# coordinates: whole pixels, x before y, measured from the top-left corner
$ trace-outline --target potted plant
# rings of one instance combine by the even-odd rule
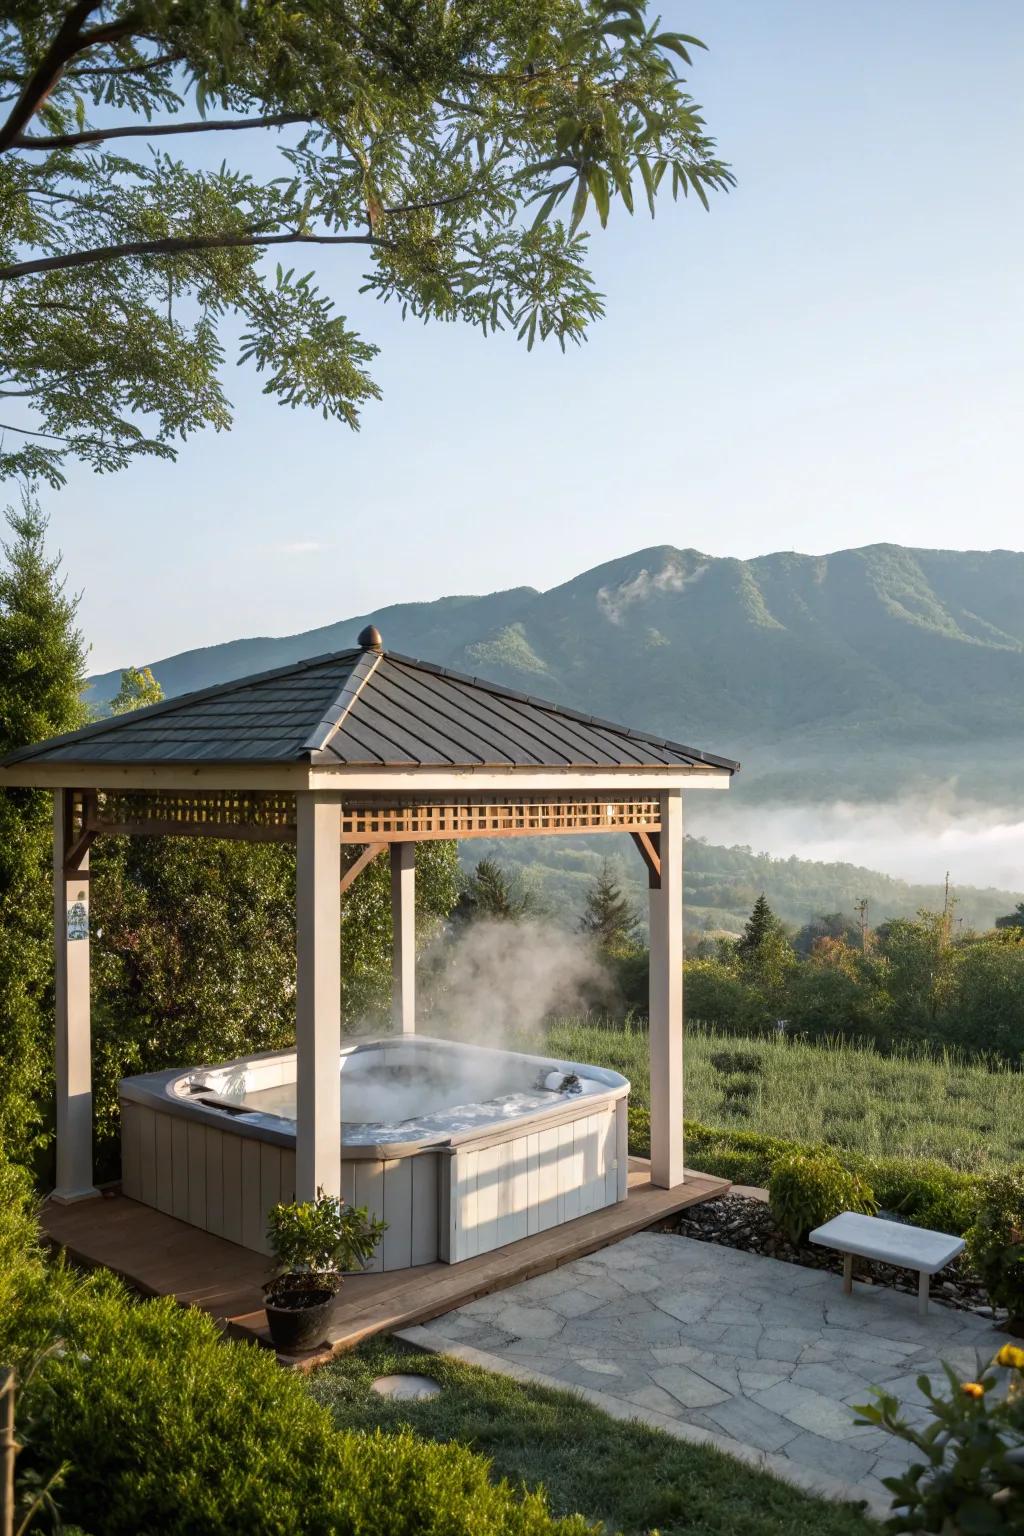
[[[345,1272],[366,1266],[388,1224],[369,1216],[367,1208],[350,1206],[320,1190],[316,1200],[276,1205],[268,1215],[268,1240],[279,1270],[264,1288],[266,1314],[274,1346],[283,1353],[310,1348],[323,1341]]]

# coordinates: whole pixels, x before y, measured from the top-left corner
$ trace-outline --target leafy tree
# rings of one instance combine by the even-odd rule
[[[631,212],[637,194],[653,209],[664,179],[701,202],[733,181],[677,71],[697,41],[648,21],[646,0],[496,0],[491,4],[415,6],[371,0],[216,0],[204,5],[169,0],[18,0],[0,22],[0,75],[10,88],[0,132],[1,392],[26,398],[31,415],[20,446],[3,447],[0,465],[59,480],[68,454],[109,471],[144,453],[173,458],[175,442],[205,426],[226,429],[232,417],[220,378],[227,329],[241,331],[240,355],[265,377],[265,392],[356,426],[362,404],[380,393],[367,368],[378,349],[358,336],[310,276],[264,262],[277,249],[330,246],[344,263],[343,284],[398,303],[404,315],[513,330],[531,347],[537,337],[579,342],[603,305],[587,267],[582,222],[591,204],[603,226],[616,200]],[[279,157],[260,176],[220,159],[219,147],[271,134]]]
[[[846,914],[837,912],[816,916],[800,928],[793,940],[793,948],[800,958],[808,957],[822,939],[839,941],[847,945],[861,947],[861,931],[858,922]]]
[[[880,991],[880,1000],[892,1035],[907,1038],[929,1038],[934,1036],[937,1020],[949,996],[952,978],[948,960],[946,922],[943,914],[921,910],[916,921],[899,918],[880,926],[875,935],[878,960],[875,974]]]
[[[684,969],[685,1010],[687,1019],[725,1033],[759,1032],[773,1022],[761,1000],[733,966],[721,958],[705,957],[686,962]]]
[[[600,869],[591,882],[586,895],[585,909],[579,921],[580,931],[592,938],[603,953],[612,957],[624,956],[634,952],[638,947],[639,918],[629,899],[623,892],[608,861],[604,859]]]
[[[110,703],[110,713],[114,715],[122,714],[160,702],[164,696],[162,687],[148,667],[141,669],[130,667],[122,670],[119,690]]]
[[[881,1044],[888,1044],[888,1027],[880,1015],[878,995],[869,978],[856,964],[857,953],[843,944],[842,949],[816,949],[810,958],[792,969],[787,978],[785,1002],[785,1015],[790,1031],[814,1038],[845,1036],[872,1039]],[[823,940],[823,945],[837,945],[839,941]]]
[[[382,1024],[389,1003],[392,974],[392,932],[390,871],[388,858],[382,856],[368,866],[343,896],[342,925],[342,964],[344,1017],[350,1027],[363,1023]],[[416,938],[418,955],[430,947],[459,900],[459,877],[457,847],[455,842],[438,841],[418,844],[416,851]]]
[[[471,873],[463,875],[455,914],[458,921],[467,922],[483,919],[516,922],[541,914],[542,906],[534,894],[524,883],[518,871],[508,873],[491,858],[483,858]]]
[[[982,940],[956,946],[951,957],[952,989],[940,1023],[943,1037],[971,1052],[996,1055],[1024,1067],[1024,944]]]
[[[1004,930],[1015,929],[1024,929],[1024,902],[1018,904],[1013,913],[997,918],[994,925],[996,929]]]
[[[0,790],[0,1137],[18,1158],[29,1158],[46,1141],[52,1091],[52,796],[30,789]],[[9,508],[5,516],[13,538],[2,547],[4,564],[0,569],[0,756],[35,740],[77,728],[86,718],[79,695],[84,678],[86,649],[76,623],[77,598],[67,594],[59,556],[48,558],[45,548],[46,521],[32,493],[25,491],[19,510]]]

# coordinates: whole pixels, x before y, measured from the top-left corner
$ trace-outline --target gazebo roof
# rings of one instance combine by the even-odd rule
[[[360,636],[361,647],[322,656],[177,697],[16,751],[3,759],[3,764],[143,766],[161,764],[304,764],[324,768],[683,768],[704,766],[733,773],[740,766],[733,761],[619,725],[446,668],[379,649],[375,630]]]

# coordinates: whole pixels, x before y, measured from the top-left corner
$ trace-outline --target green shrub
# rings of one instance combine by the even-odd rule
[[[795,1152],[780,1158],[773,1168],[769,1183],[769,1203],[772,1216],[780,1230],[794,1243],[802,1243],[810,1231],[845,1210],[872,1214],[878,1209],[871,1190],[863,1179],[843,1168],[836,1159],[823,1153],[814,1154]]]
[[[326,1276],[359,1268],[371,1258],[387,1227],[386,1222],[370,1217],[367,1208],[351,1206],[320,1191],[315,1201],[280,1203],[269,1211],[267,1233],[272,1253],[283,1275]]]
[[[871,1186],[879,1206],[918,1225],[958,1235],[965,1233],[975,1218],[985,1181],[978,1175],[958,1172],[934,1160],[882,1158],[830,1148],[827,1154]],[[695,1121],[686,1120],[684,1127],[687,1166],[739,1183],[767,1188],[774,1164],[789,1153],[814,1154],[822,1150],[811,1145],[768,1136],[756,1132],[713,1129]],[[650,1116],[646,1107],[629,1105],[629,1150],[633,1156],[649,1156]]]
[[[961,1382],[948,1366],[944,1366],[950,1388],[948,1397],[934,1392],[927,1377],[918,1379],[931,1408],[931,1420],[922,1429],[911,1426],[901,1415],[897,1398],[877,1389],[874,1403],[856,1408],[861,1422],[877,1426],[909,1444],[917,1453],[905,1474],[882,1480],[893,1495],[893,1515],[886,1527],[894,1532],[956,1532],[987,1536],[1024,1530],[1024,1351],[1006,1344],[976,1381]],[[1007,1375],[1005,1396],[999,1389],[1005,1380]]]
[[[974,1221],[983,1185],[980,1176],[958,1172],[934,1161],[863,1157],[845,1153],[842,1157],[843,1164],[868,1179],[881,1209],[901,1216],[915,1225],[961,1236]]]
[[[1014,1332],[1024,1335],[1024,1170],[1016,1170],[986,1180],[975,1223],[967,1233],[967,1250],[969,1261],[979,1275],[993,1304],[1007,1309],[1010,1315],[1007,1327]]]
[[[521,1494],[503,1482],[491,1483],[487,1462],[464,1447],[420,1442],[410,1435],[339,1433],[297,1375],[280,1370],[270,1352],[222,1340],[209,1316],[166,1300],[138,1301],[107,1271],[80,1277],[63,1265],[46,1261],[40,1249],[24,1179],[0,1163],[0,1361],[23,1368],[37,1350],[59,1336],[62,1351],[46,1359],[23,1394],[34,1428],[25,1470],[71,1464],[59,1497],[63,1514],[97,1536],[135,1536],[140,1530],[170,1536],[464,1536],[588,1536],[594,1529],[578,1515],[559,1522],[549,1515],[543,1494]]]

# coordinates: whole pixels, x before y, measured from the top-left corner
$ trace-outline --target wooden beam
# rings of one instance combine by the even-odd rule
[[[671,1190],[684,1181],[683,934],[683,819],[682,794],[677,791],[662,795],[662,829],[659,842],[661,872],[659,886],[649,890],[650,968],[649,1033],[650,1060],[651,1180],[656,1187]]]
[[[0,787],[93,788],[122,792],[138,789],[195,792],[214,790],[280,792],[314,790],[339,796],[367,792],[404,793],[549,792],[561,793],[583,790],[600,794],[635,791],[656,793],[664,789],[728,789],[731,771],[704,766],[686,767],[536,769],[532,768],[399,768],[327,767],[293,764],[213,764],[113,765],[108,762],[34,761],[30,759],[0,768]]]
[[[387,842],[376,842],[368,845],[359,856],[343,873],[340,880],[340,895],[344,895],[352,885],[363,870],[381,854],[387,850],[388,846]]]
[[[660,837],[660,831],[639,830],[631,833],[632,839],[643,859],[648,871],[648,881],[650,889],[659,889],[661,881]]]
[[[53,877],[54,889],[56,1158],[56,1187],[52,1198],[65,1203],[97,1195],[93,1182],[93,1146],[91,1053],[88,853],[75,838],[73,791],[60,791],[54,797]],[[74,853],[74,869],[68,870],[69,861]]]
[[[395,1031],[404,1034],[415,1033],[415,843],[397,841],[390,846],[392,923],[393,927],[392,1004],[392,1018]]]
[[[340,1072],[341,1012],[340,895],[338,882],[340,806],[312,792],[298,795],[296,882],[297,922],[296,1070],[296,1199],[301,1202],[314,1200],[320,1190],[331,1196],[341,1196],[341,1109]]]
[[[621,825],[610,826],[598,824],[584,827],[541,827],[450,830],[444,829],[436,830],[386,831],[388,843],[439,841],[460,841],[478,838],[502,839],[522,837],[581,835],[591,836],[606,832],[622,833],[626,828]],[[368,835],[365,830],[341,833],[341,842],[348,845],[365,843]],[[653,832],[658,831],[659,823],[644,824],[644,829]]]
[[[205,837],[223,840],[269,843],[294,844],[296,840],[295,827],[253,826],[226,824],[222,825],[198,823],[192,824],[168,821],[124,822],[106,821],[99,816],[92,830],[92,835]]]

